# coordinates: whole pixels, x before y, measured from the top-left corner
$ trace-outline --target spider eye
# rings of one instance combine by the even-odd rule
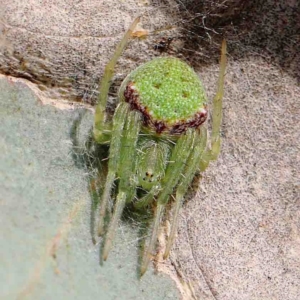
[[[151,178],[155,175],[151,172],[147,172],[149,171],[145,172],[146,177]]]

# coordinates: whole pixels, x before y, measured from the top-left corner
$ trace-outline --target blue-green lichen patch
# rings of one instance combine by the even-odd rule
[[[187,64],[176,58],[167,57],[155,59],[143,65],[132,72],[125,80],[123,84],[123,91],[124,100],[130,104],[132,109],[140,110],[143,115],[145,125],[152,128],[158,133],[166,132],[172,134],[179,134],[184,132],[188,127],[196,128],[205,121],[207,116],[206,103],[206,99],[203,87],[196,73]]]

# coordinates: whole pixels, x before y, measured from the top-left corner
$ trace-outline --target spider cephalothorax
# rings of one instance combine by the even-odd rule
[[[167,204],[172,194],[175,201],[175,211],[171,227],[171,231],[165,251],[164,257],[168,256],[175,236],[178,217],[185,194],[197,171],[204,171],[210,160],[216,159],[220,150],[220,127],[221,123],[223,86],[226,61],[226,44],[223,40],[220,72],[218,90],[212,105],[212,130],[209,143],[207,143],[207,130],[205,126],[200,126],[207,118],[207,107],[205,94],[201,81],[191,67],[177,58],[168,57],[155,59],[139,67],[127,76],[120,87],[118,104],[112,119],[106,117],[107,96],[115,65],[139,19],[136,19],[127,32],[118,46],[113,57],[107,65],[101,82],[99,102],[97,106],[95,115],[94,136],[97,143],[104,144],[109,143],[109,151],[108,172],[101,201],[98,231],[100,235],[106,233],[102,256],[105,261],[111,248],[120,217],[126,203],[133,202],[136,208],[142,209],[150,204],[155,203],[155,211],[153,224],[151,228],[150,240],[146,244],[141,266],[141,275],[145,272],[155,248],[160,224]],[[105,217],[108,209],[113,187],[116,182],[118,182],[114,209],[107,230],[105,230]],[[144,190],[142,194],[136,192],[138,188]]]

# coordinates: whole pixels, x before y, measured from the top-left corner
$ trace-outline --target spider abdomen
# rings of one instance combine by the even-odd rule
[[[176,58],[169,57],[158,58],[144,64],[129,74],[125,79],[120,89],[120,97],[123,101],[128,102],[133,110],[138,110],[142,113],[144,125],[151,129],[157,133],[176,134],[180,134],[184,132],[189,128],[196,128],[206,120],[207,114],[205,93],[201,82],[194,70],[184,62]]]

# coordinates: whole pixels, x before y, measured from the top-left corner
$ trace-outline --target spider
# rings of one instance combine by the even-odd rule
[[[120,87],[118,95],[119,102],[111,119],[106,112],[108,93],[115,66],[140,18],[136,18],[118,45],[113,56],[106,66],[100,85],[99,101],[96,107],[93,132],[95,141],[100,144],[109,144],[109,151],[108,170],[99,211],[98,233],[100,237],[106,233],[101,255],[103,260],[107,259],[125,205],[133,201],[135,208],[142,209],[152,205],[155,209],[149,241],[145,245],[141,260],[140,272],[142,276],[147,269],[156,245],[160,226],[167,204],[172,197],[175,201],[175,210],[171,225],[170,234],[166,247],[164,258],[168,257],[176,233],[179,214],[185,195],[196,173],[204,171],[211,160],[216,160],[220,151],[220,129],[222,117],[222,103],[224,79],[226,63],[226,41],[222,41],[220,69],[217,93],[213,100],[210,142],[208,140],[206,126],[200,126],[207,119],[207,106],[205,93],[201,82],[194,70],[184,62],[174,57],[166,57],[156,58],[138,67],[125,78]],[[105,219],[109,209],[109,204],[115,184],[117,184],[114,208],[106,229]],[[138,188],[144,193],[137,193]]]

